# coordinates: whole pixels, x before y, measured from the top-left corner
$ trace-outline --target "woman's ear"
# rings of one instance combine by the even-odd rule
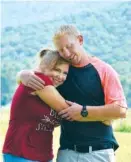
[[[77,37],[78,39],[81,46],[83,43],[83,37],[84,36],[80,35]]]
[[[42,49],[40,52],[40,58],[41,58],[49,51],[51,50],[48,49]]]

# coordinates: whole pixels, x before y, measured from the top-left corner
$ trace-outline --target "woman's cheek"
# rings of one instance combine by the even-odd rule
[[[63,78],[63,82],[66,80],[67,76],[64,76]]]

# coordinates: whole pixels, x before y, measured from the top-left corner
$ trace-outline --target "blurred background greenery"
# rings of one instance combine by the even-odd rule
[[[131,107],[131,1],[120,2],[116,1],[115,2],[111,1],[106,2],[102,0],[98,2],[97,0],[93,2],[89,1],[65,1],[63,2],[59,1],[55,2],[51,1],[38,1],[34,0],[26,1],[10,0],[12,1],[5,0],[1,0],[1,26],[2,24],[1,33],[2,39],[0,40],[1,46],[1,98],[0,121],[0,153],[2,148],[2,147],[8,125],[10,105],[11,100],[16,87],[16,74],[21,70],[34,68],[36,64],[36,53],[42,48],[53,47],[52,38],[53,33],[57,27],[63,24],[72,24],[76,25],[84,36],[84,46],[88,52],[100,58],[113,66],[118,73],[120,77],[124,90],[127,99],[128,107]],[[130,143],[131,135],[131,110],[128,110],[127,118],[123,120],[118,120],[113,123],[113,127],[120,146],[119,150],[116,152],[117,162],[130,162],[131,158],[131,141]],[[59,145],[59,127],[54,132],[54,148],[55,158]],[[2,161],[1,155],[0,157],[0,161]]]
[[[10,102],[16,86],[16,76],[17,72],[23,69],[29,69],[35,67],[36,58],[36,54],[41,48],[46,47],[53,47],[52,42],[52,35],[56,28],[62,24],[72,24],[76,25],[84,36],[84,45],[87,51],[93,55],[98,56],[98,57],[112,65],[119,74],[126,96],[128,102],[128,106],[131,107],[131,95],[130,91],[131,87],[131,32],[131,2],[97,2],[83,1],[82,3],[79,1],[71,1],[73,2],[66,1],[62,2],[58,1],[57,2],[39,1],[38,2],[34,1],[12,1],[2,1],[1,3],[2,9],[2,26],[1,53],[2,51],[1,60],[2,58],[1,67],[1,93],[2,91],[1,102],[3,106]]]

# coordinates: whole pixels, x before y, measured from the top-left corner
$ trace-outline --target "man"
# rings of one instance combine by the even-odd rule
[[[69,108],[62,110],[59,114],[63,119],[61,124],[61,128],[60,147],[58,153],[57,162],[77,162],[75,161],[84,162],[114,162],[115,158],[114,151],[119,147],[114,136],[111,124],[109,124],[109,121],[120,118],[126,118],[126,110],[127,106],[122,87],[117,74],[111,66],[106,63],[95,57],[91,57],[83,47],[83,37],[80,33],[74,26],[70,25],[63,25],[58,29],[54,35],[53,39],[55,46],[63,58],[69,61],[71,65],[67,79],[63,85],[58,88],[59,91],[67,101],[65,101],[69,104]],[[44,87],[42,81],[33,74],[26,71],[24,71],[19,74],[21,79],[24,84],[35,89],[40,89]]]

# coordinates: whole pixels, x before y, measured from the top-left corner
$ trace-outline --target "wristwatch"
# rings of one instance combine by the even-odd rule
[[[85,105],[83,105],[81,112],[81,116],[83,117],[87,117],[88,115],[88,111]]]

